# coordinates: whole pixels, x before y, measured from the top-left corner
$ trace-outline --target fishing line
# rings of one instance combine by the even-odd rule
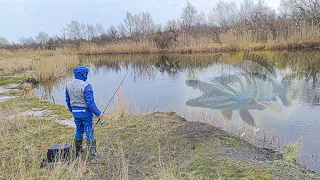
[[[102,113],[103,115],[109,106],[111,102],[120,88],[126,78],[130,71],[129,69],[126,74],[122,80],[120,84],[117,88],[113,95],[109,101],[106,107]],[[101,121],[101,119],[100,117],[93,128],[94,129],[97,124]]]

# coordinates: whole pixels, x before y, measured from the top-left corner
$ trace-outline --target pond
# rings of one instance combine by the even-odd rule
[[[318,156],[320,149],[320,92],[320,83],[318,79],[320,75],[320,52],[309,51],[311,52],[267,52],[245,53],[191,54],[112,55],[96,56],[83,56],[79,58],[80,63],[89,67],[88,82],[93,86],[96,100],[100,110],[104,108],[125,75],[129,72],[121,88],[121,93],[127,102],[132,101],[143,112],[149,112],[154,110],[163,111],[174,110],[189,121],[200,121],[220,127],[232,134],[240,137],[261,147],[267,148],[282,149],[285,144],[294,143],[300,140],[302,144],[301,161],[311,169],[320,172],[320,166]],[[66,84],[74,78],[71,71],[70,74],[51,83],[38,85],[34,93],[40,98],[49,100],[59,104],[65,104],[64,97]]]

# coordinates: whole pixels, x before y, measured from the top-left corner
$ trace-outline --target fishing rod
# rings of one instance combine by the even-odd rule
[[[117,88],[112,97],[109,101],[106,107],[102,113],[103,115],[109,106],[111,102],[115,96],[117,92],[123,83],[127,76],[130,71],[128,70],[126,74],[122,80],[120,84]],[[102,120],[100,118],[99,118],[95,125],[96,125]],[[104,121],[103,121],[99,124],[103,125],[104,123]]]

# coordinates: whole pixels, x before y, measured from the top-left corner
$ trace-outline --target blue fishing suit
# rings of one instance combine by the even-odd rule
[[[66,102],[70,112],[72,112],[76,126],[76,130],[75,139],[83,139],[83,134],[86,133],[86,140],[91,141],[95,140],[94,136],[93,127],[93,114],[99,116],[101,113],[97,107],[94,100],[94,96],[92,86],[86,82],[88,73],[88,69],[83,66],[79,66],[74,69],[74,73],[75,79],[69,83],[66,87]]]

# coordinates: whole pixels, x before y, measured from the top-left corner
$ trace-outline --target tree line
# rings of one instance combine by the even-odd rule
[[[212,37],[217,43],[221,43],[220,36],[221,33],[230,31],[235,34],[247,31],[257,35],[252,37],[254,41],[262,41],[266,39],[266,34],[275,39],[281,34],[282,37],[287,37],[290,32],[290,27],[299,24],[296,22],[306,22],[319,26],[320,14],[320,0],[281,0],[279,8],[277,10],[269,6],[262,0],[244,0],[239,6],[234,2],[226,2],[220,0],[212,9],[208,14],[201,12],[191,3],[187,1],[182,9],[180,18],[169,20],[164,24],[156,24],[153,19],[151,13],[145,12],[134,14],[127,12],[123,21],[117,26],[112,25],[106,28],[101,24],[86,24],[73,20],[65,27],[61,29],[59,35],[50,36],[47,32],[39,32],[37,36],[33,37],[21,37],[18,42],[10,42],[5,38],[0,35],[0,48],[15,49],[25,47],[25,48],[54,49],[58,47],[71,46],[78,46],[83,43],[88,43],[105,44],[130,40],[135,41],[139,41],[142,39],[147,39],[156,43],[159,48],[164,49],[177,40],[177,37],[183,35],[190,35],[194,37],[201,35]]]

